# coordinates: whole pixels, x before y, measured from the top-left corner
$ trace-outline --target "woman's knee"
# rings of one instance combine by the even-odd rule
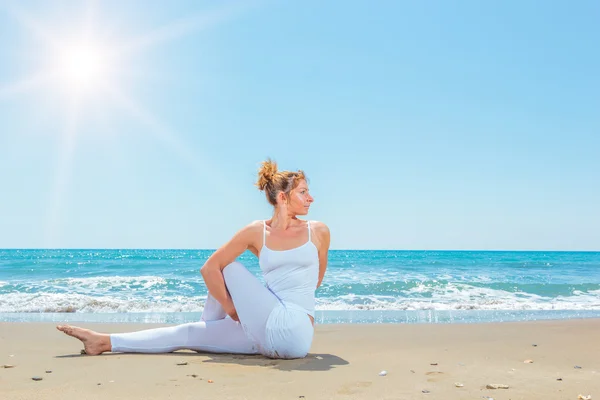
[[[244,265],[237,261],[234,261],[223,268],[222,272],[225,280],[227,284],[227,280],[233,278],[231,277],[237,276],[243,273],[248,271]]]

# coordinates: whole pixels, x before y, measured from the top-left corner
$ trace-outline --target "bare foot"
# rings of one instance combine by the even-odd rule
[[[110,336],[106,334],[101,334],[90,330],[68,325],[58,325],[56,328],[68,335],[78,339],[83,343],[86,354],[91,355],[98,355],[111,350]]]

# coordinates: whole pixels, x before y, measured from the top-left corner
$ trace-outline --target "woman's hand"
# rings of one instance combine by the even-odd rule
[[[231,303],[224,307],[225,312],[235,321],[239,322],[239,318],[237,314],[237,312],[234,305],[232,301],[229,302]]]

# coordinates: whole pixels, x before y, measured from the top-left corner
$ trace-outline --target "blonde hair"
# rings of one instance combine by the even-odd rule
[[[262,191],[265,191],[267,199],[271,205],[276,206],[278,201],[276,200],[278,192],[283,192],[288,197],[291,191],[296,188],[301,180],[306,180],[306,176],[302,170],[294,171],[278,171],[276,162],[268,158],[267,160],[262,162],[258,172],[258,180],[255,185]]]

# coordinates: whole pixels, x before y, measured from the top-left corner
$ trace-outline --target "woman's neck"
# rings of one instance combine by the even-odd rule
[[[284,230],[288,229],[297,219],[295,215],[288,213],[285,208],[281,207],[276,209],[272,217],[271,222],[271,228],[279,229]]]

